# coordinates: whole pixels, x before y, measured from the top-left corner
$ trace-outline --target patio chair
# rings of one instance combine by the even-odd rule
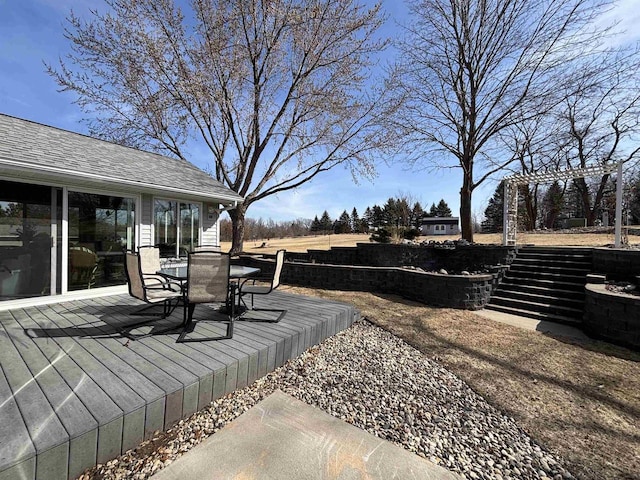
[[[211,252],[221,252],[221,247],[217,245],[199,245],[194,247],[193,251],[196,252],[210,251]]]
[[[251,306],[249,310],[267,312],[280,312],[280,315],[274,319],[263,318],[241,317],[240,320],[249,321],[265,321],[275,323],[279,322],[286,314],[286,310],[278,309],[255,308],[254,299],[254,295],[268,295],[280,285],[280,277],[284,262],[284,258],[286,251],[283,249],[276,252],[276,260],[274,272],[272,276],[264,277],[251,277],[245,280],[240,284],[239,291],[240,299],[246,307],[243,297],[247,295],[251,295]]]
[[[167,278],[155,273],[160,270],[161,266],[160,261],[160,248],[153,246],[142,246],[138,248],[138,253],[140,257],[141,270],[143,278],[147,284],[151,285],[155,283],[167,283]]]
[[[140,255],[133,252],[125,252],[125,269],[130,295],[149,304],[130,315],[138,315],[159,317],[158,319],[148,320],[131,324],[127,324],[123,329],[123,333],[130,338],[142,338],[149,335],[140,335],[132,337],[129,334],[130,330],[149,323],[164,319],[170,315],[175,309],[183,297],[182,289],[180,284],[166,280],[159,282],[154,279],[147,281],[143,275]],[[154,331],[154,334],[162,333],[177,329],[175,325],[172,327]],[[154,312],[150,310],[161,306],[163,310]]]
[[[69,262],[70,266],[69,277],[69,281],[70,285],[82,285],[89,289],[96,284],[96,274],[98,267],[98,257],[96,253],[87,247],[83,246],[69,247]]]
[[[190,252],[188,258],[187,284],[185,298],[185,312],[186,318],[184,328],[177,341],[181,343],[186,342],[197,342],[213,340],[230,339],[233,335],[233,325],[235,318],[235,297],[236,285],[229,282],[230,262],[229,254],[212,251]],[[187,338],[188,334],[193,332],[195,324],[203,321],[194,322],[194,315],[195,307],[199,304],[209,304],[212,303],[223,303],[226,307],[223,312],[208,308],[207,313],[212,316],[207,320],[227,322],[226,334],[221,336],[209,337],[204,336]]]

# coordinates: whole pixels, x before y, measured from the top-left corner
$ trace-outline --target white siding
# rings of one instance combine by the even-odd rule
[[[140,222],[140,237],[138,241],[138,245],[143,246],[154,245],[153,230],[153,196],[146,194],[142,194],[142,200]]]
[[[202,236],[201,245],[219,245],[219,214],[216,209],[218,205],[203,203],[202,224]],[[211,207],[211,214],[209,208]]]

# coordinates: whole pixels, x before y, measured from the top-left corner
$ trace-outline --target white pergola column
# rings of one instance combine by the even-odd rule
[[[617,168],[616,191],[615,230],[615,240],[614,244],[616,248],[620,247],[622,243],[621,241],[622,219],[622,203],[623,181],[622,162],[619,162]]]

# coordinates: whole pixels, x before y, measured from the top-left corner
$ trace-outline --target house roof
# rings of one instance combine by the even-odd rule
[[[0,114],[0,174],[26,179],[63,182],[68,185],[96,186],[116,188],[131,191],[211,200],[228,205],[243,201],[242,197],[189,162],[123,146],[76,133],[18,118]]]
[[[459,217],[422,217],[422,225],[433,224],[458,224]]]

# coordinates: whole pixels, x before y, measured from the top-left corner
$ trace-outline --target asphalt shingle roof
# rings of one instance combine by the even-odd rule
[[[221,200],[242,201],[243,198],[189,162],[131,148],[100,140],[84,135],[1,114],[0,115],[0,172],[4,163],[17,162],[29,168],[46,170],[50,172],[66,173],[74,177],[91,177],[118,184],[127,184],[129,188],[137,184],[141,187],[172,190],[177,188],[186,193],[220,198]]]

